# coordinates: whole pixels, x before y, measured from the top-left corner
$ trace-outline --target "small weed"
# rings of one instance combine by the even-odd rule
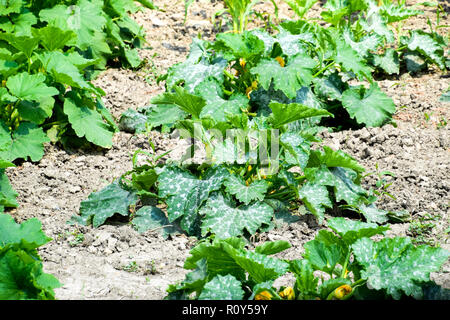
[[[413,220],[412,221],[408,230],[408,232],[412,238],[412,242],[416,245],[426,244],[432,246],[438,246],[435,240],[431,238],[433,229],[436,227],[434,221],[438,220],[440,216],[433,216],[427,213],[423,216]]]
[[[136,272],[138,270],[138,266],[136,262],[137,261],[132,261],[127,264],[127,265],[123,267],[123,270],[129,272]]]

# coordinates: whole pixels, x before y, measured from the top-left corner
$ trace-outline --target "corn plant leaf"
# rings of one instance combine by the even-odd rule
[[[89,225],[92,220],[92,226],[97,227],[105,223],[106,219],[111,218],[115,213],[125,216],[129,216],[129,207],[135,204],[138,198],[135,192],[126,190],[116,181],[115,181],[99,191],[91,193],[87,199],[81,202],[80,209],[80,216],[73,216],[72,221],[85,225]]]
[[[200,209],[199,213],[203,216],[201,228],[203,237],[209,232],[213,233],[217,238],[224,239],[230,237],[238,236],[243,234],[244,230],[248,231],[250,234],[254,234],[263,224],[270,224],[274,212],[272,207],[265,203],[261,202],[257,202],[250,205],[245,205],[237,207],[225,199],[221,194],[216,197],[210,197],[204,206]]]
[[[366,89],[362,86],[354,87],[346,90],[342,95],[342,104],[349,114],[351,118],[355,119],[359,123],[367,126],[374,127],[380,126],[391,119],[392,115],[396,110],[393,100],[380,90],[377,84],[372,84],[370,88]]]
[[[266,90],[268,90],[273,80],[275,90],[281,90],[287,97],[292,99],[296,96],[297,90],[304,86],[308,86],[312,80],[312,71],[318,63],[307,55],[300,54],[290,58],[286,65],[283,67],[274,59],[264,59],[256,66],[250,70],[251,73],[258,76],[261,86]]]
[[[205,284],[201,293],[198,299],[201,300],[242,300],[244,295],[241,282],[231,275],[224,275],[226,276],[216,275],[212,280]]]
[[[430,281],[430,273],[438,271],[442,265],[447,261],[450,254],[447,250],[426,246],[414,246],[409,238],[401,237],[394,238],[385,238],[377,242],[367,238],[358,239],[352,246],[353,252],[356,260],[365,268],[361,272],[361,277],[367,279],[368,283],[373,288],[378,290],[383,289],[395,299],[400,299],[403,293],[416,299],[421,299],[423,296],[423,291],[420,283],[426,282]]]
[[[231,175],[225,180],[224,184],[226,188],[226,191],[233,195],[240,201],[247,205],[251,202],[255,200],[259,200],[260,201],[264,200],[267,190],[269,186],[265,180],[258,180],[253,182],[247,186],[244,181],[240,176]]]

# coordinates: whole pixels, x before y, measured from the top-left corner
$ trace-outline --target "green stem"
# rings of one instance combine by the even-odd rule
[[[330,63],[326,66],[320,70],[315,74],[312,76],[315,78],[322,73],[335,64],[333,63],[335,62],[332,62]]]

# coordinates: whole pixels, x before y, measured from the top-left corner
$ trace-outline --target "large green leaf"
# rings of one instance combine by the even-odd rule
[[[55,80],[60,83],[68,85],[72,87],[86,89],[92,89],[92,85],[87,82],[82,74],[69,57],[58,51],[52,52],[45,52],[39,56],[44,68],[48,73],[52,75]]]
[[[365,79],[368,80],[372,79],[371,75],[372,71],[370,67],[368,67],[365,61],[350,45],[340,39],[337,43],[336,54],[335,59],[336,63],[340,64],[345,71],[351,71],[361,80]]]
[[[437,65],[440,69],[444,70],[446,68],[445,66],[446,58],[444,53],[444,49],[447,45],[436,40],[433,34],[428,33],[421,30],[413,30],[408,40],[407,45],[409,50],[418,52],[424,56]]]
[[[241,281],[245,279],[245,271],[236,262],[230,253],[233,248],[238,249],[244,246],[243,240],[240,238],[230,238],[225,240],[219,240],[217,239],[211,244],[207,242],[202,242],[197,245],[190,251],[190,255],[186,260],[184,266],[185,269],[193,269],[197,268],[197,263],[203,259],[206,259],[208,273],[211,278],[219,274],[221,275],[225,275],[229,274]],[[230,242],[231,242],[239,246],[230,246]],[[226,245],[228,250],[223,249]]]
[[[109,125],[105,123],[101,115],[95,110],[83,105],[83,101],[79,97],[74,94],[68,93],[64,101],[64,112],[67,116],[71,125],[78,137],[85,137],[87,141],[91,142],[99,146],[106,148],[110,148],[112,145],[112,138],[114,134]]]
[[[342,94],[342,104],[349,114],[351,118],[355,118],[358,123],[373,127],[380,126],[391,119],[392,115],[396,110],[393,100],[380,90],[377,84],[375,82],[368,90],[364,86],[360,86],[348,89]]]
[[[119,183],[116,181],[99,191],[91,193],[87,199],[81,202],[80,207],[80,216],[73,216],[72,221],[85,225],[89,225],[92,220],[92,225],[95,227],[102,225],[106,220],[117,213],[123,216],[129,216],[129,207],[135,204],[138,199],[136,193],[123,189]]]
[[[450,252],[442,249],[423,245],[417,247],[412,244],[410,238],[395,237],[397,238],[385,238],[377,242],[367,238],[360,239],[352,245],[353,251],[356,261],[364,267],[361,273],[361,277],[367,279],[369,285],[375,289],[379,290],[383,289],[395,299],[400,299],[403,293],[416,299],[422,298],[423,292],[420,283],[426,282],[430,281],[430,273],[438,271],[439,269],[448,259]]]
[[[204,236],[209,232],[213,233],[217,238],[224,239],[230,237],[242,235],[245,230],[252,234],[253,234],[264,224],[270,224],[273,214],[273,208],[262,202],[257,202],[250,205],[243,205],[239,207],[234,207],[233,204],[226,200],[223,196],[220,195],[216,197],[210,197],[206,203],[205,206],[200,209],[199,213],[204,216],[202,220],[202,235]]]
[[[39,102],[25,101],[20,101],[17,107],[19,112],[20,116],[23,120],[32,122],[36,124],[42,124],[46,119],[51,117],[53,112],[53,108],[56,100],[52,97],[48,97],[43,99]]]
[[[63,30],[57,27],[53,26],[48,26],[38,29],[33,29],[33,35],[40,39],[42,46],[48,51],[52,51],[64,48],[64,46],[68,45],[72,45],[76,43],[76,35],[73,31],[69,30]]]
[[[285,250],[291,247],[290,243],[288,241],[282,240],[279,240],[275,241],[267,241],[262,244],[255,247],[255,252],[260,254],[267,255],[271,255],[276,254]]]
[[[223,82],[224,73],[223,72],[227,65],[227,61],[224,59],[218,59],[211,64],[206,61],[202,60],[199,62],[194,60],[202,54],[201,50],[199,50],[194,52],[192,58],[187,60],[183,63],[177,64],[171,67],[168,72],[168,76],[166,82],[166,86],[168,90],[181,83],[183,83],[185,88],[188,92],[193,93],[196,87],[205,80],[209,78],[217,79],[219,82]]]
[[[173,124],[179,120],[185,119],[189,115],[176,105],[170,104],[167,105],[163,104],[159,104],[151,107],[151,109],[147,112],[148,118],[148,123],[153,127],[157,127],[162,125],[166,125]]]
[[[185,112],[191,115],[195,119],[199,119],[202,111],[206,104],[206,101],[201,97],[191,94],[185,89],[181,87],[176,86],[173,93],[169,92],[166,92],[152,99],[151,103],[158,105],[175,105]]]
[[[36,218],[32,218],[25,221],[18,225],[11,216],[7,214],[0,214],[0,249],[8,245],[15,244],[21,245],[21,248],[25,250],[32,250],[49,242],[52,238],[47,237],[43,231],[41,222]]]
[[[398,56],[397,51],[391,48],[387,48],[385,53],[383,55],[379,55],[379,54],[373,56],[373,61],[374,65],[380,68],[386,72],[388,74],[399,74],[400,64]]]
[[[274,280],[283,275],[287,272],[289,268],[289,264],[282,260],[272,257],[271,257],[251,251],[231,249],[230,246],[225,246],[224,248],[233,258],[240,267],[246,271],[253,280],[257,283]]]
[[[310,300],[314,299],[317,295],[317,287],[319,278],[314,276],[314,270],[310,262],[305,259],[300,260],[293,260],[289,261],[290,265],[290,270],[295,274],[296,278],[295,287],[298,291],[299,295],[296,299]]]
[[[17,204],[16,198],[18,194],[12,187],[6,174],[4,169],[0,169],[0,207],[18,207],[18,202]]]
[[[318,109],[306,106],[302,104],[296,103],[284,104],[276,102],[271,102],[269,105],[272,111],[272,113],[269,118],[269,120],[274,128],[279,128],[286,124],[302,119],[313,117],[322,116],[332,116],[332,114],[327,111],[323,109]]]
[[[231,275],[224,275],[226,276],[216,275],[212,280],[205,284],[201,293],[198,299],[201,300],[242,300],[244,295],[241,282]]]
[[[243,33],[222,33],[218,35],[214,44],[214,48],[225,55],[223,56],[228,60],[235,60],[241,58],[248,60],[255,56],[258,57],[263,53],[264,49],[264,42],[258,38],[258,37],[247,31]]]
[[[299,195],[301,199],[312,214],[318,218],[319,224],[323,221],[326,208],[332,208],[333,206],[327,187],[323,185],[308,182],[302,186],[302,187],[299,191]]]
[[[234,175],[230,175],[224,183],[227,192],[234,195],[237,199],[247,205],[251,202],[255,200],[259,200],[260,201],[264,200],[268,187],[268,183],[264,180],[258,180],[253,182],[247,186],[242,178],[238,176]]]
[[[28,300],[32,299],[43,300],[54,300],[55,298],[53,289],[61,286],[58,280],[51,275],[43,272],[42,263],[31,256],[26,252],[22,250],[15,250],[11,249],[3,252],[0,249],[0,300]]]
[[[211,192],[215,191],[220,189],[225,179],[228,175],[228,171],[224,167],[212,168],[207,171],[201,180],[189,172],[176,167],[166,167],[158,177],[158,193],[161,198],[167,198],[166,202],[168,207],[167,211],[169,221],[172,222],[181,217],[181,227],[190,234],[194,233],[197,227],[198,221],[198,211],[201,206],[208,198]]]
[[[306,259],[317,269],[331,274],[335,268],[338,262],[342,260],[343,249],[339,246],[335,244],[327,244],[317,240],[311,240],[304,245],[305,250],[304,257]]]
[[[17,129],[12,132],[12,139],[8,142],[0,133],[0,158],[10,161],[21,158],[26,159],[30,157],[31,161],[39,161],[44,154],[43,144],[50,141],[50,140],[41,128],[32,123],[26,122],[22,122]],[[0,132],[3,131],[0,127]],[[1,148],[2,144],[4,148]]]
[[[292,98],[296,97],[297,90],[304,86],[308,86],[312,80],[312,69],[317,65],[316,61],[306,55],[300,54],[293,57],[292,56],[285,66],[281,66],[275,59],[264,59],[256,66],[251,69],[250,72],[258,76],[261,86],[266,90],[268,90],[272,81],[273,81],[275,90],[281,90],[287,97]]]
[[[22,100],[39,101],[58,94],[59,92],[56,88],[47,86],[45,83],[46,78],[44,74],[37,74],[31,75],[25,72],[23,72],[8,78],[6,85],[9,90],[11,94]]]
[[[206,80],[196,88],[195,92],[203,98],[207,103],[201,111],[200,117],[203,118],[208,116],[219,122],[222,121],[222,122],[226,121],[226,114],[241,114],[243,109],[247,109],[249,100],[244,94],[235,94],[229,97],[229,99],[224,99],[222,90],[218,82],[214,80]]]
[[[164,239],[167,239],[169,235],[175,232],[175,229],[169,222],[163,211],[156,207],[150,206],[142,206],[137,212],[136,210],[135,216],[132,221],[132,225],[136,228],[138,232],[142,233],[151,230],[156,230],[162,235]]]
[[[12,13],[20,13],[22,5],[23,5],[23,0],[1,0],[0,5],[1,3],[0,10],[0,15],[8,15]]]
[[[310,152],[310,147],[311,143],[306,139],[299,134],[294,132],[286,132],[281,135],[280,140],[282,146],[288,151],[284,153],[285,161],[290,164],[298,166],[303,169],[307,166]]]
[[[347,245],[351,245],[359,239],[367,237],[367,238],[371,237],[375,235],[382,234],[390,228],[386,226],[378,226],[377,224],[345,219],[346,218],[339,217],[328,220],[328,226],[341,237],[341,238]]]

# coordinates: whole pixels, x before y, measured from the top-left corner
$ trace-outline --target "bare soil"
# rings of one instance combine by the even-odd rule
[[[6,170],[18,195],[20,207],[9,213],[19,222],[35,216],[42,221],[43,229],[53,240],[39,250],[44,262],[44,270],[60,279],[63,286],[56,290],[56,297],[63,300],[82,299],[163,299],[168,285],[183,279],[187,271],[183,269],[183,263],[197,240],[181,234],[165,241],[157,232],[138,233],[129,224],[121,223],[107,224],[98,228],[68,225],[67,221],[78,212],[81,201],[86,199],[91,192],[99,190],[131,168],[131,156],[136,149],[150,150],[149,138],[155,144],[158,153],[176,147],[177,141],[154,131],[148,137],[121,132],[116,135],[112,149],[101,151],[69,151],[50,144],[46,146],[46,154],[39,163],[27,162],[17,168]],[[450,118],[449,106],[438,101],[439,97],[449,84],[449,79],[437,70],[432,69],[417,75],[406,74],[378,81],[380,88],[393,98],[398,108],[395,116],[397,127],[389,125],[383,127],[322,134],[327,145],[344,151],[356,158],[369,171],[391,171],[395,176],[386,176],[387,182],[393,184],[387,189],[396,199],[385,197],[379,202],[379,207],[390,210],[408,210],[413,222],[428,215],[436,218],[435,225],[425,237],[431,243],[450,250],[448,230],[450,222],[450,127],[446,123]],[[163,83],[157,84],[155,79],[175,63],[183,61],[188,53],[192,36],[213,39],[220,28],[212,24],[211,17],[224,6],[220,1],[195,1],[190,7],[187,21],[184,25],[184,1],[154,0],[164,12],[145,10],[136,14],[134,18],[143,26],[147,34],[148,48],[140,50],[141,57],[148,59],[146,65],[138,71],[115,69],[106,70],[94,82],[107,93],[103,100],[117,120],[127,108],[135,109],[147,105],[151,98],[164,90]],[[320,228],[311,215],[305,215],[297,222],[255,237],[256,241],[286,239],[293,245],[283,256],[290,259],[301,258],[303,244],[312,239]],[[434,21],[435,13],[433,8],[425,8],[426,14],[410,20],[404,27],[428,30],[427,17]],[[450,263],[446,262],[441,272],[431,275],[435,281],[446,288],[450,288]],[[410,231],[411,223],[393,224],[389,236],[404,235],[417,236]],[[279,19],[294,18],[294,13],[282,1],[276,1],[279,5]],[[256,5],[257,12],[273,15],[273,5],[269,2]],[[378,177],[372,174],[363,181],[367,187],[374,187]],[[320,11],[317,3],[309,16],[318,16]],[[406,1],[412,5],[420,1]],[[249,26],[261,25],[252,22]]]

